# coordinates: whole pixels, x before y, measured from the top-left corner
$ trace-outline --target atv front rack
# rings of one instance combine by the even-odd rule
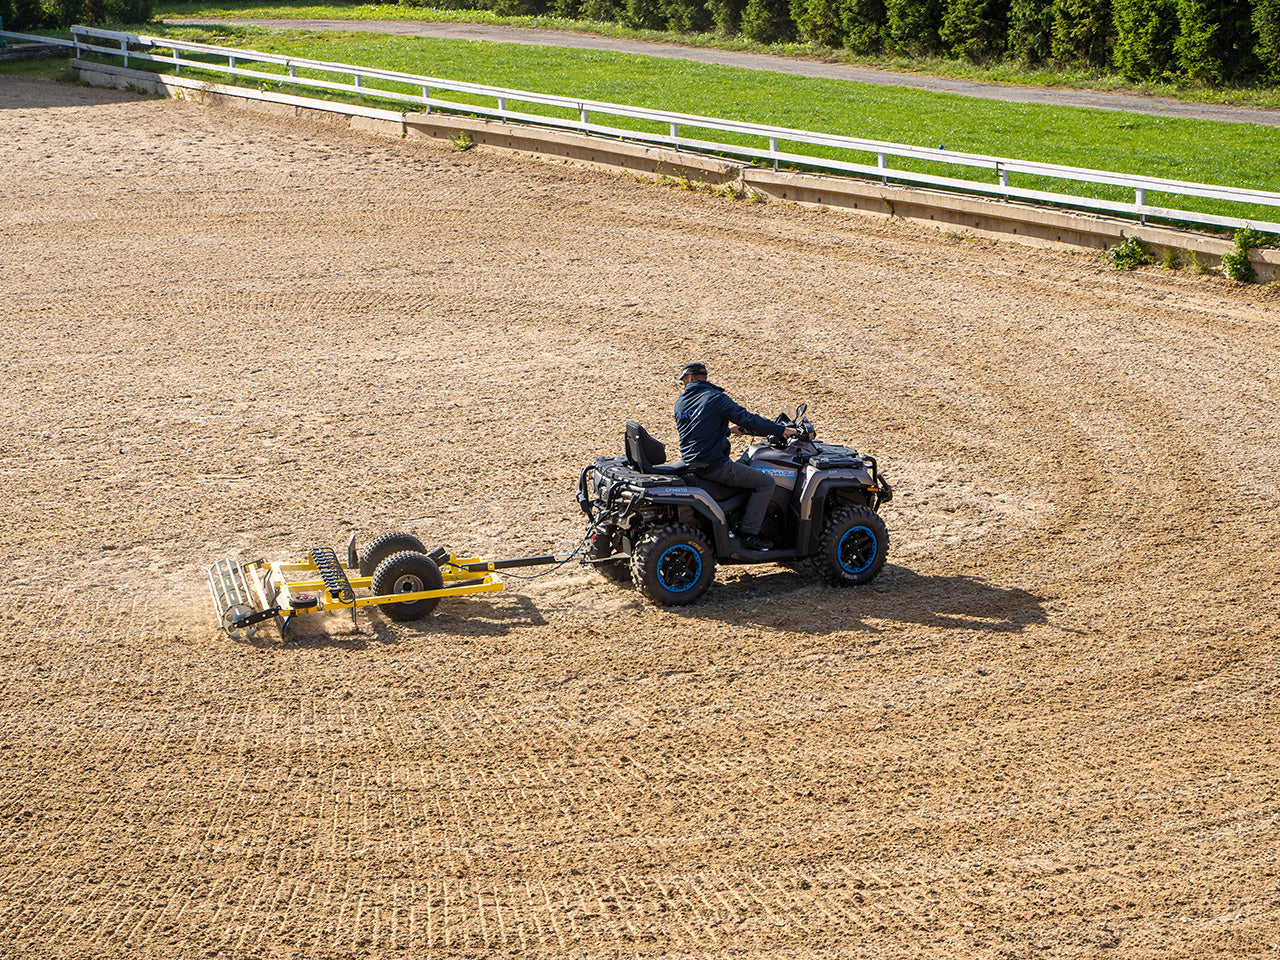
[[[496,575],[497,570],[565,562],[575,554],[546,554],[533,557],[499,560],[453,555],[442,547],[425,554],[399,554],[400,559],[409,556],[410,573],[393,581],[394,592],[375,593],[373,586],[380,573],[362,574],[353,538],[348,543],[345,565],[328,546],[311,547],[303,558],[290,561],[254,560],[246,563],[232,557],[220,558],[205,573],[219,626],[233,639],[252,639],[265,621],[274,620],[282,640],[287,639],[292,621],[303,614],[351,610],[354,625],[357,611],[365,607],[418,604],[429,613],[438,599],[502,591],[505,583]],[[415,608],[401,607],[389,615],[398,620],[417,619],[403,614]],[[442,586],[427,588],[427,584],[437,577]],[[418,575],[411,574],[416,562]]]

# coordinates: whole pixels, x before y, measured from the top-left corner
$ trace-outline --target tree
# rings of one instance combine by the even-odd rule
[[[939,35],[948,53],[978,63],[998,58],[1004,52],[1009,28],[1009,0],[947,0]]]
[[[1174,44],[1180,72],[1189,79],[1211,84],[1240,79],[1256,73],[1260,67],[1253,51],[1258,38],[1254,31],[1250,0],[1176,0],[1180,29]]]
[[[892,48],[899,52],[915,56],[937,55],[941,47],[939,31],[942,23],[943,11],[942,0],[886,0],[887,28],[887,41]]]
[[[1111,61],[1113,30],[1110,0],[1053,0],[1053,25],[1051,41],[1051,57],[1062,64],[1105,66]]]
[[[795,26],[791,18],[789,0],[748,0],[742,14],[741,32],[746,39],[765,44],[789,41],[795,38]]]
[[[856,53],[873,53],[882,50],[884,41],[884,33],[887,28],[887,15],[885,0],[842,0],[840,7],[841,26],[845,37],[845,46]]]
[[[621,19],[625,26],[637,29],[660,30],[665,29],[667,18],[660,0],[626,0]]]
[[[1255,52],[1261,62],[1261,67],[1275,77],[1280,77],[1280,0],[1255,0],[1253,15],[1253,23],[1258,40],[1255,46]]]
[[[1141,81],[1170,79],[1176,72],[1175,43],[1179,29],[1176,0],[1113,0],[1113,19],[1115,30],[1114,62],[1117,68],[1128,79]]]
[[[841,15],[840,0],[791,0],[791,14],[796,26],[797,33],[802,40],[812,43],[833,48],[843,46],[845,37]]]
[[[1050,59],[1053,30],[1053,0],[1011,0],[1007,46],[1010,52],[1029,65],[1039,65]]]
[[[707,0],[707,5],[716,28],[720,33],[730,36],[740,33],[743,10],[746,4],[746,0]]]
[[[712,17],[703,0],[666,0],[665,11],[669,29],[684,33],[704,32],[709,29],[712,23]]]

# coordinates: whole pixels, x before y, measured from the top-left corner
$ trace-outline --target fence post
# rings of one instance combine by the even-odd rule
[[[778,142],[777,137],[769,137],[769,147],[770,151],[773,155],[773,168],[776,173],[779,168],[779,164],[777,156]]]
[[[122,38],[120,42],[123,59],[123,65],[127,68],[129,64],[129,55],[127,38]]]

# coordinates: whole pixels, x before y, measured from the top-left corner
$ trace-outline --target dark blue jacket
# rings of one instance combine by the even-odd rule
[[[785,425],[751,413],[731,399],[722,388],[705,380],[692,380],[682,391],[675,404],[674,413],[679,436],[681,459],[688,465],[701,469],[709,469],[729,461],[728,425],[735,423],[748,434],[760,436],[781,436]]]

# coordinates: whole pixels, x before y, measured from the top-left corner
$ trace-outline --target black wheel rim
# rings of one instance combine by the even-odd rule
[[[877,549],[877,539],[874,532],[866,526],[856,525],[846,531],[840,540],[837,549],[837,558],[842,570],[851,575],[861,574],[871,567],[876,557]]]
[[[691,589],[697,584],[703,569],[701,556],[693,546],[686,544],[677,544],[666,549],[659,558],[656,570],[658,582],[671,593],[682,593]]]

